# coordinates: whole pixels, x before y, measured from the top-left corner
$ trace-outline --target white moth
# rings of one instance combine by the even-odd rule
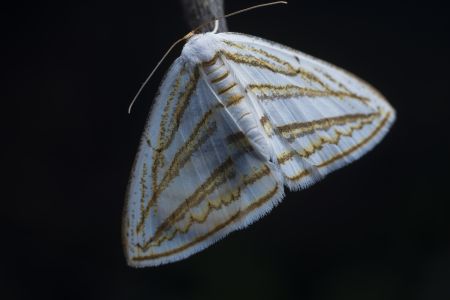
[[[194,34],[186,43],[179,58],[171,66],[161,85],[146,126],[133,168],[126,198],[123,226],[125,251],[129,265],[138,267],[159,265],[183,259],[209,246],[229,233],[247,226],[266,214],[283,199],[285,185],[291,190],[299,190],[311,185],[329,173],[357,159],[376,145],[384,137],[395,118],[395,111],[375,89],[353,75],[330,64],[284,46],[255,37],[234,33],[214,33]]]

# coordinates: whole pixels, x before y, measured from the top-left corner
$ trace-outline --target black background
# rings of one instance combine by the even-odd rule
[[[182,47],[177,48],[158,72],[136,104],[130,117],[127,106],[142,81],[172,42],[189,31],[177,1],[110,1],[18,3],[2,9],[4,91],[2,112],[5,131],[2,140],[4,173],[1,218],[0,299],[217,299],[450,299],[449,146],[448,122],[449,116],[449,16],[443,1],[352,1],[293,1],[288,5],[261,9],[228,19],[230,30],[258,36],[284,44],[329,61],[353,72],[370,82],[383,93],[397,110],[398,118],[390,133],[374,150],[355,163],[330,175],[323,181],[304,191],[292,193],[270,214],[245,230],[233,234],[206,250],[183,261],[155,268],[135,269],[126,266],[121,247],[121,213],[128,176],[145,120],[161,77]],[[226,1],[229,12],[262,2],[258,1]]]

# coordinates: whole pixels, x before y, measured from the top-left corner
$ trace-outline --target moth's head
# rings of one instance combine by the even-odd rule
[[[218,50],[219,46],[219,42],[216,37],[216,34],[210,32],[206,32],[208,33],[195,34],[191,37],[189,39],[183,48],[181,55],[182,59],[187,63],[193,66],[203,62],[210,61],[215,55]]]

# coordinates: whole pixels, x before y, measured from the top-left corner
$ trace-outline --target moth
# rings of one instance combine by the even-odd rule
[[[292,191],[301,190],[315,183],[331,172],[357,159],[371,149],[385,136],[395,119],[395,111],[380,93],[364,81],[344,70],[299,51],[257,37],[236,33],[220,33],[208,32],[191,36],[185,44],[180,57],[172,64],[161,84],[146,125],[132,171],[126,198],[123,222],[123,241],[128,264],[136,267],[153,266],[180,260],[202,250],[233,231],[246,227],[266,214],[283,199],[285,186]]]

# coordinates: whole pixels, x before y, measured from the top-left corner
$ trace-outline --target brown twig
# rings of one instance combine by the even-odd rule
[[[224,15],[224,0],[181,0],[182,5],[185,17],[191,29],[195,28],[200,25],[212,20],[217,17]],[[218,32],[228,31],[226,21],[224,18],[219,21],[219,28]],[[214,28],[214,23],[210,23],[201,28],[199,31],[205,32],[210,31]]]

